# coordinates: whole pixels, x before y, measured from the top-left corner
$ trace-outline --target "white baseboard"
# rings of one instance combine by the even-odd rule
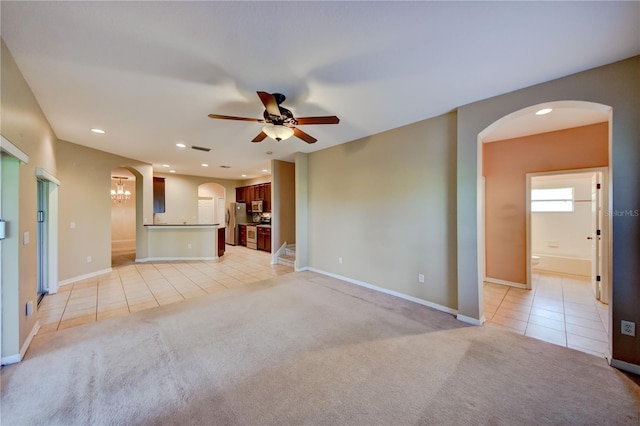
[[[360,286],[397,297],[406,300],[426,306],[444,312],[454,315],[457,315],[457,310],[438,304],[421,299],[392,290],[380,287],[364,282],[347,277],[310,267],[306,267],[299,270],[296,269],[296,272],[301,272],[307,270],[338,279]]]
[[[139,258],[135,259],[135,263],[157,262],[178,261],[205,261],[216,260],[220,258],[216,256],[217,257],[155,257]]]
[[[1,365],[8,365],[17,363],[21,361],[21,356],[18,352],[18,354],[10,355],[11,356],[2,357],[1,361]]]
[[[458,314],[457,313],[456,319],[462,322],[473,325],[478,326],[480,326],[484,324],[486,320],[484,315],[482,315],[480,319],[477,319],[470,317]]]
[[[1,361],[0,361],[2,365],[6,365],[13,364],[20,362],[23,358],[34,337],[38,332],[41,327],[39,321],[37,321],[27,337],[18,354],[11,355],[6,357],[2,357]]]
[[[639,375],[640,375],[640,365],[635,364],[611,358],[609,361],[610,366],[622,370]]]
[[[485,282],[502,285],[505,285],[518,288],[527,289],[527,288],[526,284],[520,283],[504,280],[488,277],[485,277],[484,280]]]
[[[112,268],[109,268],[97,271],[87,274],[63,280],[58,282],[59,287],[60,286],[69,284],[84,280],[85,279],[91,278],[108,273],[112,272]]]

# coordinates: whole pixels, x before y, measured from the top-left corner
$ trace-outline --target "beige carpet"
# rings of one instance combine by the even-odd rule
[[[75,425],[105,424],[292,425],[398,425],[431,424],[453,425],[640,424],[640,390],[634,382],[596,357],[511,333],[493,326],[471,327],[456,321],[451,315],[306,271],[179,303],[36,337],[22,363],[2,368],[2,425],[52,424]]]

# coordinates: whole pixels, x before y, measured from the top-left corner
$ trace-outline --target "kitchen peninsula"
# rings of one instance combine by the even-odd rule
[[[187,260],[215,260],[224,253],[224,228],[219,228],[219,224],[154,224],[152,225],[144,225],[147,230],[148,257],[144,259],[136,259],[137,262]]]

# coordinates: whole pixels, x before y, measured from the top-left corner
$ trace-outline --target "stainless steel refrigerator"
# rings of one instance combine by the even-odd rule
[[[226,243],[232,245],[240,245],[239,224],[246,224],[247,220],[246,203],[235,203],[230,203],[228,210],[227,208],[226,223]]]

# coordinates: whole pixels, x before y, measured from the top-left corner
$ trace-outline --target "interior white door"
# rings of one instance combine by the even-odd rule
[[[211,224],[215,223],[214,220],[214,202],[212,198],[204,199],[200,198],[198,201],[198,222],[201,224]]]

